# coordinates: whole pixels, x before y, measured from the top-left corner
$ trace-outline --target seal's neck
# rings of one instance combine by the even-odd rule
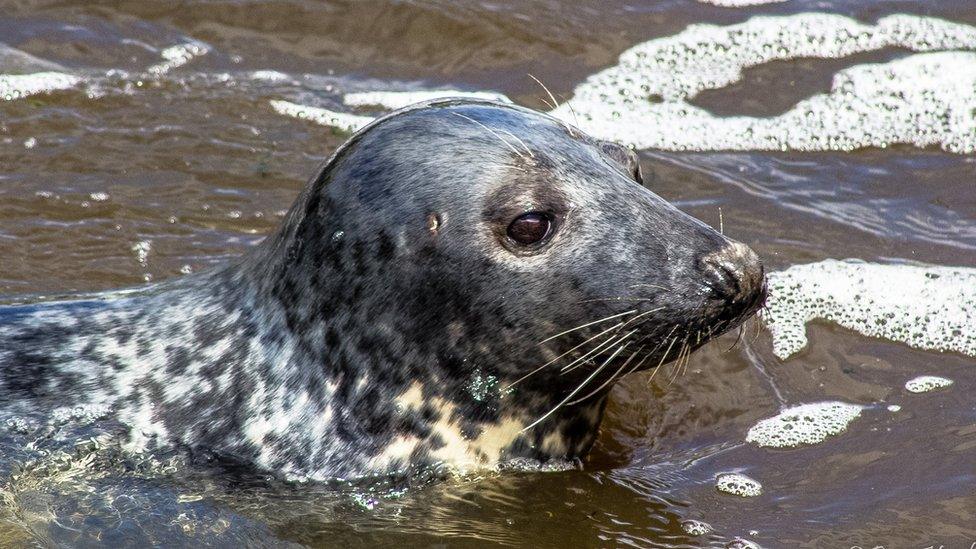
[[[606,401],[603,396],[552,413],[541,423],[531,426],[560,400],[550,386],[528,384],[506,391],[509,381],[491,365],[490,357],[473,356],[468,345],[462,345],[450,324],[419,336],[413,324],[401,324],[403,311],[332,314],[351,305],[342,300],[369,302],[361,297],[330,293],[328,285],[319,285],[319,292],[265,272],[255,277],[253,262],[212,274],[208,283],[175,288],[185,311],[196,311],[194,323],[201,334],[191,352],[197,366],[180,373],[169,360],[161,367],[170,377],[175,374],[193,386],[181,399],[173,389],[167,399],[168,434],[179,433],[185,443],[207,445],[245,457],[275,471],[310,477],[362,476],[447,463],[462,470],[493,465],[512,458],[581,458],[593,443]],[[200,287],[207,287],[208,298],[201,298]]]
[[[399,280],[393,272],[372,272],[381,261],[369,261],[369,256],[384,254],[382,240],[365,243],[350,240],[333,227],[319,226],[309,230],[290,218],[278,236],[270,238],[235,270],[219,275],[237,281],[224,286],[246,288],[244,302],[260,308],[262,339],[277,342],[272,349],[261,346],[249,366],[277,374],[257,376],[264,384],[290,387],[280,395],[263,387],[261,394],[276,395],[266,408],[285,406],[289,399],[304,403],[305,412],[287,412],[299,419],[287,422],[289,434],[283,440],[307,440],[305,447],[320,448],[319,454],[307,456],[316,475],[370,474],[443,462],[463,468],[490,466],[509,458],[574,458],[583,456],[594,441],[605,404],[605,394],[549,414],[563,396],[549,384],[534,381],[506,390],[514,379],[498,365],[498,341],[524,341],[523,334],[501,333],[502,328],[481,331],[463,323],[463,309],[446,320],[426,311],[390,307],[396,298],[431,281]],[[285,444],[273,445],[272,454],[285,455],[295,450]],[[389,281],[390,287],[370,287],[367,281]],[[544,421],[533,426],[538,418],[550,414]],[[251,440],[259,428],[252,426]]]

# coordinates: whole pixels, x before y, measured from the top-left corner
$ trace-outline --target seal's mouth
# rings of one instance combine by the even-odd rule
[[[710,319],[710,330],[713,332],[718,331],[715,336],[737,327],[747,320],[762,308],[768,298],[768,282],[761,264],[758,273],[753,280],[740,283],[741,287],[737,289],[732,297],[716,304],[711,312]]]
[[[705,274],[706,295],[698,308],[673,310],[666,307],[648,306],[610,317],[607,333],[596,334],[593,344],[580,349],[570,367],[563,369],[562,374],[571,373],[578,365],[589,371],[602,368],[611,381],[633,372],[655,368],[674,361],[684,361],[694,351],[714,339],[741,326],[764,306],[768,296],[768,285],[763,266],[754,253],[745,245],[733,243],[730,247],[704,258],[702,270]]]

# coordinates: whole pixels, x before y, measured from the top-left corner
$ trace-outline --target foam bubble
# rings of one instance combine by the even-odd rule
[[[81,82],[80,77],[60,72],[38,72],[40,73],[13,75],[0,75],[0,100],[13,100],[47,92],[72,88]]]
[[[712,531],[712,527],[708,524],[704,522],[696,520],[684,520],[681,524],[683,531],[692,536],[700,536],[708,534]]]
[[[963,153],[976,151],[976,55],[970,52],[946,52],[912,56],[887,63],[855,66],[836,73],[830,93],[807,98],[782,115],[766,118],[738,116],[718,117],[687,102],[700,91],[724,87],[741,79],[743,69],[776,60],[804,57],[835,58],[896,46],[919,51],[976,48],[976,28],[939,19],[900,14],[886,17],[869,26],[847,17],[831,14],[807,13],[783,17],[756,17],[734,26],[692,25],[679,34],[642,43],[622,53],[617,65],[595,74],[575,89],[573,99],[552,113],[569,122],[578,119],[581,128],[598,137],[624,142],[642,148],[677,150],[843,150],[900,143],[940,146],[949,151]]]
[[[253,79],[271,82],[284,82],[292,79],[286,74],[278,71],[270,70],[258,70],[250,73],[250,77]]]
[[[976,27],[933,18],[902,14],[885,17],[872,26],[839,14],[803,13],[779,17],[759,16],[731,26],[692,25],[676,35],[650,40],[623,52],[616,65],[591,76],[574,90],[574,97],[550,113],[598,137],[646,148],[670,150],[843,150],[903,143],[921,146],[937,145],[950,152],[969,153],[976,151],[976,53],[956,50],[976,49]],[[830,92],[805,99],[784,114],[772,117],[716,116],[688,102],[702,90],[722,88],[742,79],[744,69],[777,60],[801,58],[837,58],[894,47],[926,52],[882,64],[857,65],[836,73]],[[345,104],[351,106],[375,105],[392,109],[417,101],[459,92],[374,92],[346,95]],[[327,110],[322,116],[305,116],[321,124],[353,129],[343,114]],[[277,110],[283,114],[308,113],[312,106]],[[466,95],[503,98],[499,93],[483,92]],[[717,0],[742,5],[746,0]],[[358,128],[370,121],[357,119]]]
[[[785,359],[804,348],[807,343],[805,324],[814,319],[829,320],[868,336],[884,338],[905,343],[913,347],[932,350],[955,351],[976,357],[976,268],[870,264],[851,260],[843,261],[827,260],[819,263],[796,265],[786,270],[769,274],[770,297],[763,317],[773,336],[773,351],[779,358]]]
[[[271,107],[280,114],[314,122],[323,125],[337,128],[344,131],[353,132],[373,121],[373,117],[337,112],[322,108],[307,106],[282,100],[271,100]]]
[[[562,472],[576,470],[580,469],[580,464],[577,460],[555,459],[550,459],[543,462],[532,458],[513,458],[498,463],[495,468],[500,471],[531,472]]]
[[[143,267],[147,266],[148,256],[151,250],[151,241],[147,240],[143,240],[138,242],[131,247],[131,249],[136,255],[137,260]]]
[[[154,65],[150,66],[147,70],[150,74],[161,75],[181,66],[185,65],[195,58],[207,54],[210,50],[208,45],[198,42],[189,42],[168,47],[162,50],[160,54],[164,61]]]
[[[908,381],[905,385],[905,389],[913,393],[919,393],[928,392],[937,389],[948,387],[954,383],[951,379],[935,376],[920,376]]]
[[[719,491],[743,497],[753,497],[761,495],[762,491],[762,485],[757,481],[747,476],[737,473],[723,473],[718,476],[716,480],[716,487]]]
[[[822,402],[795,406],[784,410],[776,416],[761,421],[749,429],[746,440],[759,446],[778,448],[794,447],[806,444],[817,444],[829,437],[837,435],[846,430],[849,423],[861,415],[862,407],[841,402]]]
[[[490,100],[504,102],[510,102],[507,96],[494,92],[468,92],[456,90],[432,90],[428,91],[393,92],[383,91],[376,91],[345,94],[343,98],[343,103],[348,106],[359,107],[377,106],[392,110],[402,108],[420,102],[443,98],[456,97]]]
[[[379,91],[352,93],[343,96],[343,104],[353,107],[376,107],[393,110],[419,102],[442,98],[462,97],[510,102],[506,96],[492,92],[465,92],[454,90],[435,90],[431,91],[397,92],[383,92]],[[280,114],[311,121],[323,125],[337,128],[344,131],[353,132],[373,121],[374,117],[340,112],[318,107],[308,106],[282,100],[271,100],[271,107]]]

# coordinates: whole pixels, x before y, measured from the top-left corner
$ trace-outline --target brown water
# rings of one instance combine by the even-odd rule
[[[502,473],[406,490],[356,486],[284,486],[171,461],[131,464],[124,456],[72,447],[93,432],[68,430],[59,441],[16,432],[1,436],[0,545],[222,545],[399,546],[660,547],[723,546],[741,537],[768,547],[970,547],[976,540],[976,374],[970,356],[922,351],[862,336],[827,323],[814,323],[807,350],[783,363],[772,355],[769,336],[752,323],[737,346],[729,335],[694,354],[686,374],[634,375],[616,387],[598,444],[582,471]],[[726,9],[690,0],[631,3],[609,0],[515,2],[240,0],[186,1],[0,0],[0,43],[36,58],[0,56],[0,73],[37,72],[54,63],[66,72],[93,77],[90,85],[0,103],[0,295],[47,295],[125,287],[205,268],[250,247],[275,227],[306,179],[344,138],[332,130],[277,114],[268,105],[273,98],[340,106],[340,94],[389,84],[500,90],[520,103],[541,108],[543,95],[530,72],[561,96],[639,41],[676,33],[691,23],[732,24],[760,14],[831,11],[869,22],[891,13],[925,14],[976,25],[976,5],[971,0],[842,2],[796,0],[751,8]],[[772,270],[827,258],[900,259],[947,265],[976,266],[976,157],[907,146],[853,152],[701,153],[641,152],[645,178],[656,192],[716,227],[721,207],[724,232],[753,246]],[[748,69],[741,83],[698,95],[694,103],[720,115],[770,116],[829,88],[832,74],[851,65],[899,58],[905,51],[884,50],[837,60],[796,59]],[[816,446],[769,451],[743,442],[747,428],[786,405],[835,399],[870,406],[846,433]],[[145,74],[164,48],[189,40],[207,43],[211,52],[158,77]],[[744,499],[715,490],[717,473],[740,471],[763,483],[763,495]],[[924,373],[955,379],[952,390],[913,396],[902,388],[906,380]],[[695,537],[681,527],[687,519],[707,522],[713,532]],[[274,70],[296,77],[280,81],[244,77],[254,70]]]

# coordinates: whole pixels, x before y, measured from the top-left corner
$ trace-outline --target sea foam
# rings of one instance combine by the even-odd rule
[[[821,262],[793,266],[783,271],[768,274],[770,296],[763,317],[773,337],[773,352],[783,360],[807,346],[806,323],[816,319],[831,321],[865,335],[898,341],[920,349],[951,351],[976,356],[976,268],[873,264],[857,261],[826,260]]]
[[[749,429],[746,440],[759,446],[777,448],[785,448],[816,444],[845,431],[850,423],[860,415],[863,409],[861,406],[840,402],[819,402],[794,406],[783,410],[775,416],[760,421]]]
[[[677,34],[640,43],[621,54],[617,64],[591,76],[575,88],[572,98],[550,113],[598,137],[625,143],[642,149],[683,150],[849,150],[903,143],[921,147],[933,145],[954,153],[973,153],[976,147],[976,52],[947,50],[976,50],[976,27],[940,19],[910,15],[889,15],[870,25],[838,14],[803,13],[779,17],[759,16],[731,26],[696,24]],[[856,65],[836,73],[830,91],[803,100],[783,114],[771,117],[717,116],[689,102],[701,91],[722,88],[742,80],[744,69],[779,60],[803,58],[839,58],[886,48],[900,48],[922,52],[885,63]],[[343,101],[348,106],[375,106],[393,109],[417,100],[456,95],[452,90],[423,92],[376,92],[348,94]],[[350,120],[333,111],[309,117],[311,107],[275,109],[292,117],[301,112],[317,123],[353,130],[365,124],[363,119]],[[504,98],[495,92],[475,92],[468,95]]]

